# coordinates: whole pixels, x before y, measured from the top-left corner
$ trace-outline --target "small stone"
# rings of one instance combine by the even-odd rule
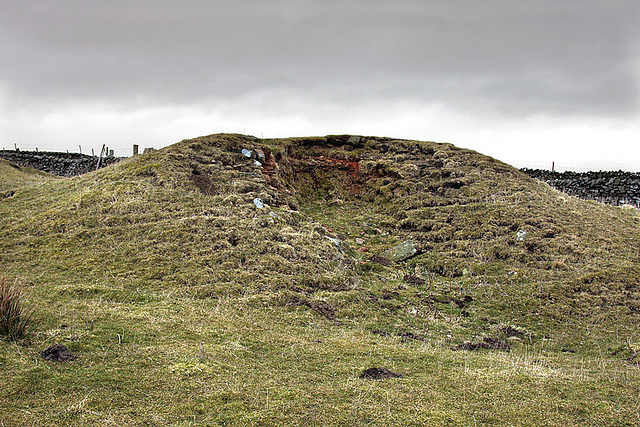
[[[365,243],[365,240],[360,238],[356,238],[355,241],[357,244],[361,245]]]
[[[338,250],[342,253],[344,253],[341,240],[340,239],[327,236],[324,236],[324,237],[333,242]]]

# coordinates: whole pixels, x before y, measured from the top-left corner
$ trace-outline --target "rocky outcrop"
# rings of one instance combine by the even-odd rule
[[[22,166],[26,166],[60,176],[74,176],[86,173],[97,169],[99,160],[98,156],[92,156],[75,153],[24,151],[4,150],[0,150],[0,157],[16,165]],[[107,156],[100,159],[100,168],[120,161],[122,158],[111,156]]]
[[[557,189],[570,195],[584,199],[594,200],[604,203],[615,205],[622,205],[626,204],[640,207],[640,173],[619,171],[561,172],[533,169],[521,169],[521,171],[532,177],[545,182]]]

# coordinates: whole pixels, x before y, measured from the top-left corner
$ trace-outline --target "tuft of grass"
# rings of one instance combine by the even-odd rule
[[[30,314],[24,305],[24,291],[15,283],[8,281],[5,275],[0,275],[0,335],[9,340],[15,341],[23,337],[26,333],[27,327],[30,321]]]

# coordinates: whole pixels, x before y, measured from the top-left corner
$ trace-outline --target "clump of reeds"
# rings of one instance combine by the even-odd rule
[[[20,286],[16,283],[10,283],[4,274],[0,274],[0,336],[10,340],[17,340],[25,335],[30,319],[30,314],[27,310],[24,304],[24,293]]]

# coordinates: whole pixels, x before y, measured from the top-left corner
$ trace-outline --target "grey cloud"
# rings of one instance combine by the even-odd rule
[[[18,105],[47,102],[77,102],[101,100],[112,103],[181,104],[220,102],[267,89],[335,102],[365,102],[370,98],[402,99],[447,105],[452,109],[480,108],[500,114],[632,115],[638,112],[638,7],[630,1],[606,0],[587,2],[581,0],[543,1],[506,0],[398,1],[367,0],[359,1],[316,0],[282,1],[129,1],[105,2],[63,0],[55,2],[35,1],[11,2],[0,14],[0,52],[9,65],[0,69],[0,75]]]

